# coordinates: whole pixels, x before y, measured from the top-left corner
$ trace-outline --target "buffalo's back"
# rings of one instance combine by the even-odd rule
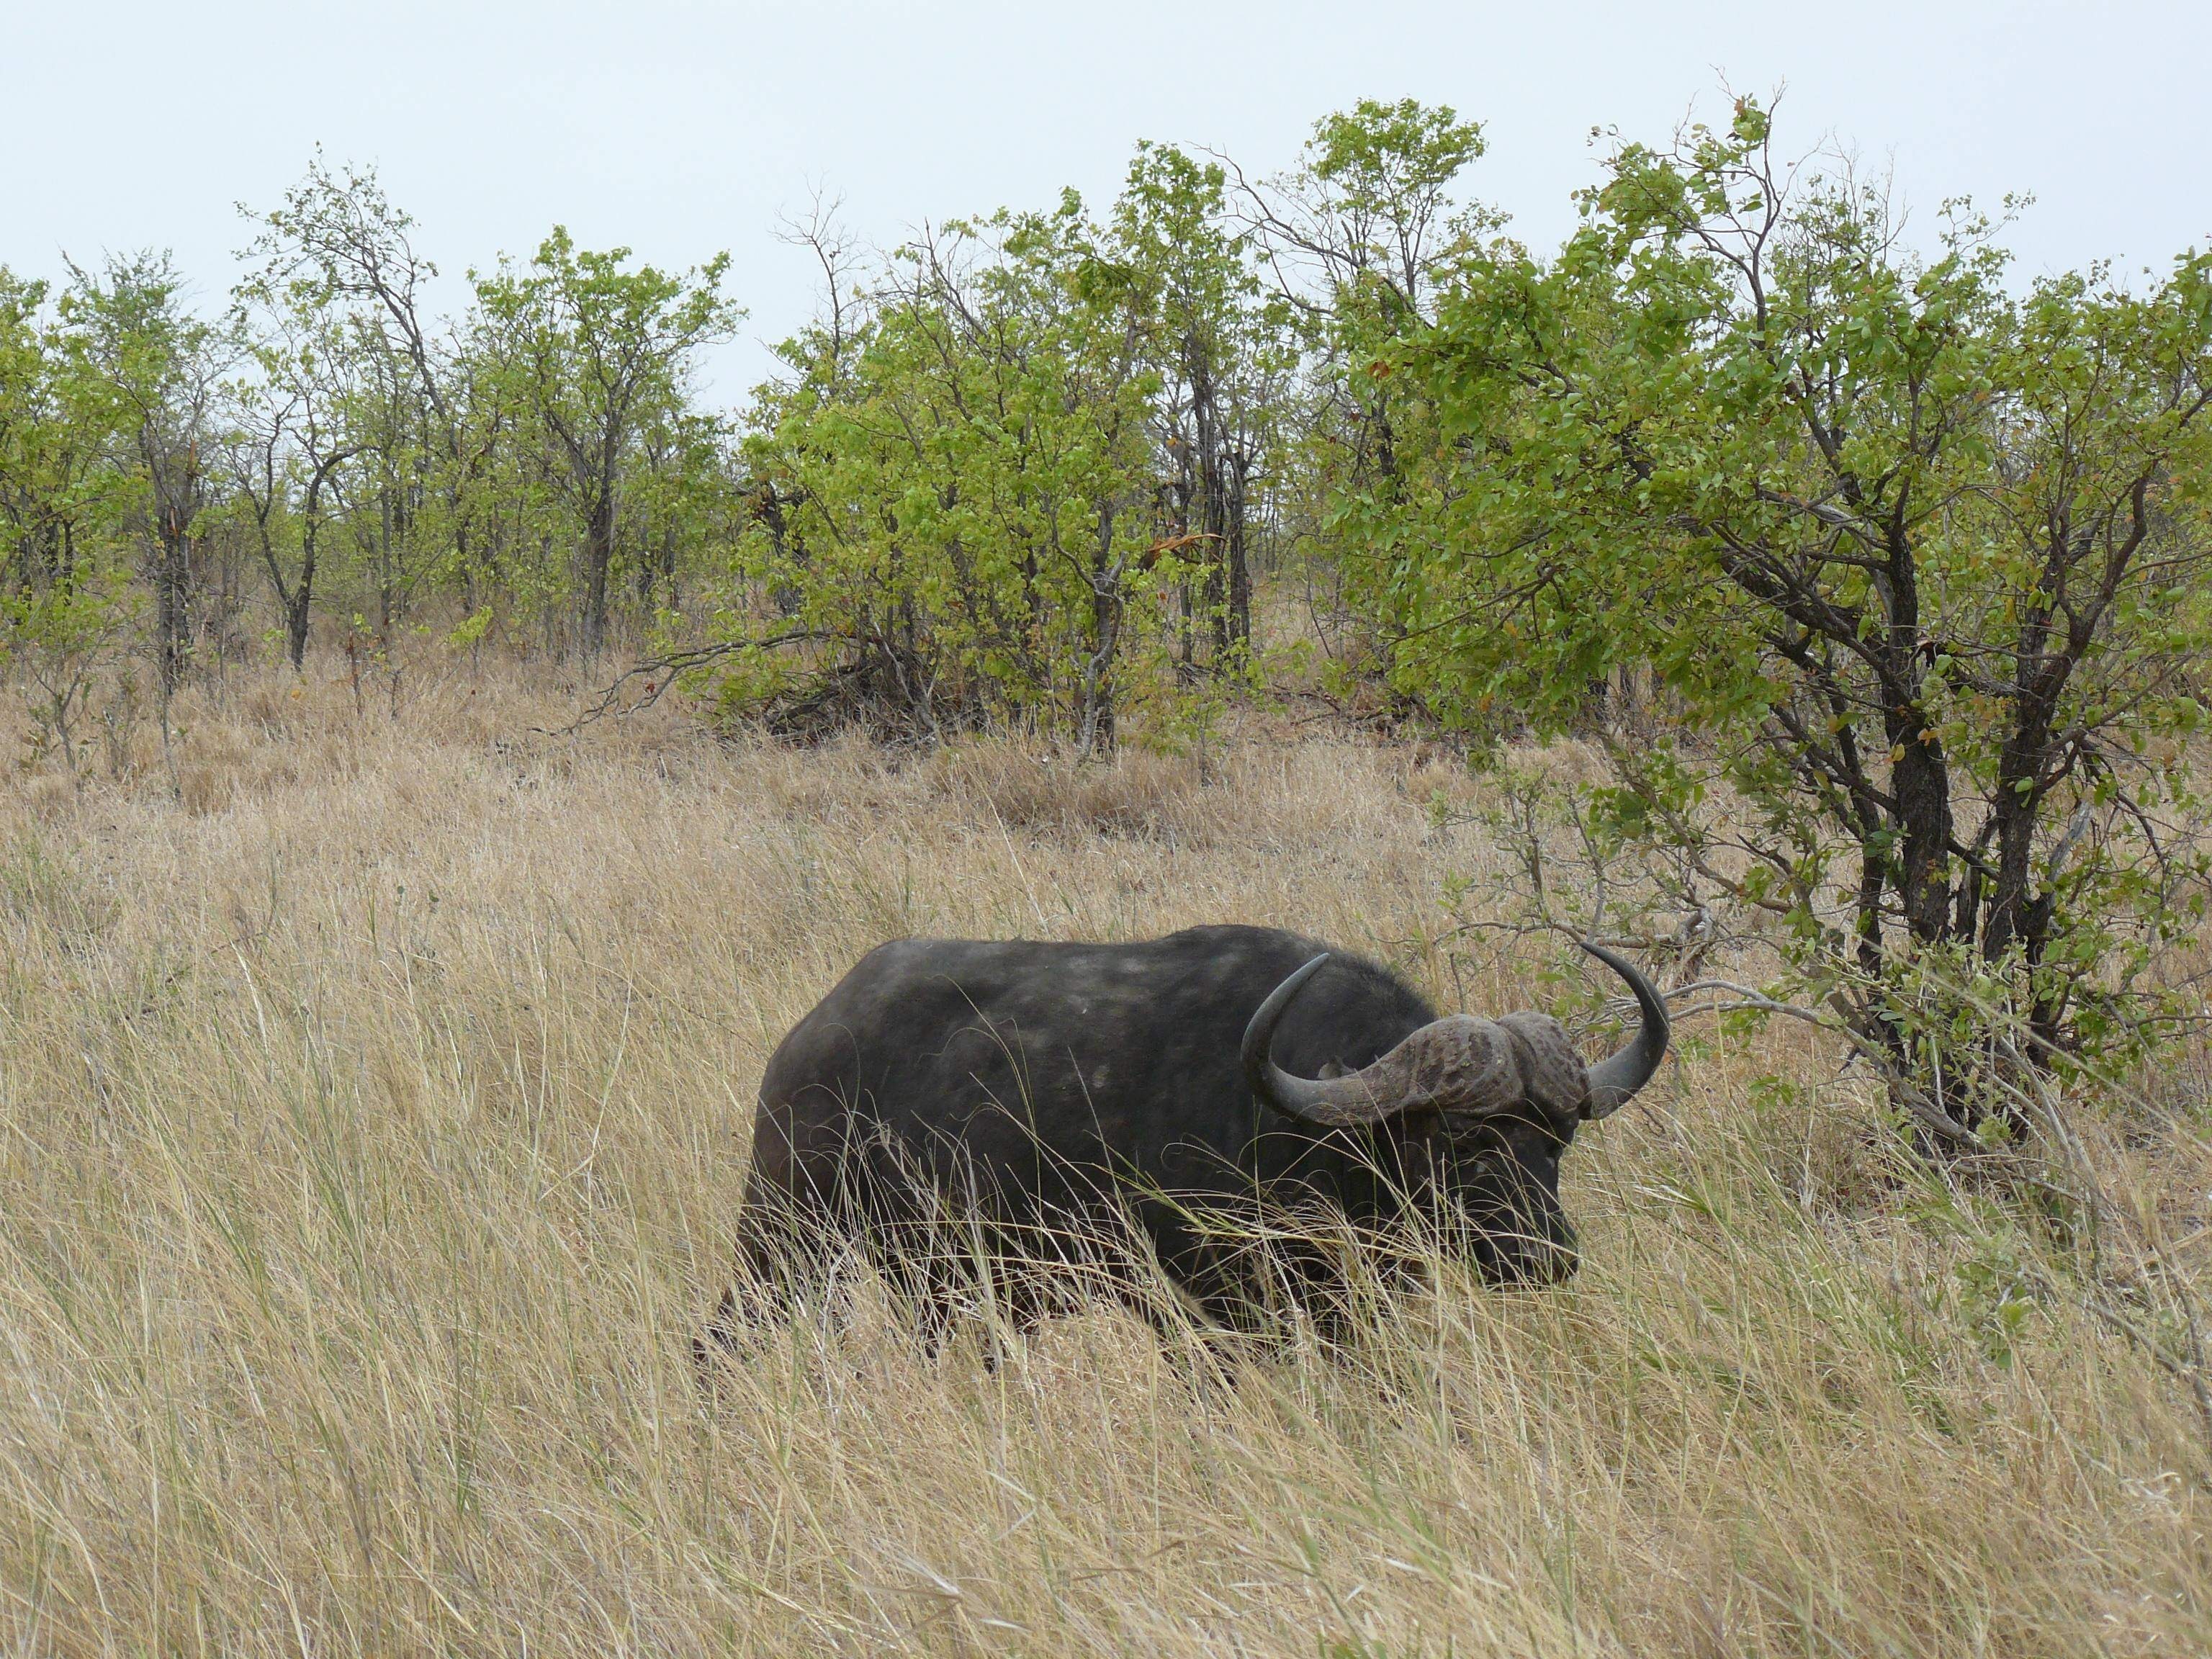
[[[1245,1024],[1271,989],[1327,945],[1276,929],[1216,926],[1132,944],[908,939],[872,951],[784,1038],[763,1076],[755,1150],[755,1187],[814,1188],[847,1178],[857,1158],[902,1160],[933,1176],[1046,1201],[1075,1200],[1118,1183],[1188,1191],[1326,1177],[1347,1151],[1256,1104],[1243,1079],[1239,1052]],[[1275,1056],[1289,1070],[1314,1076],[1328,1063],[1361,1067],[1435,1016],[1429,1005],[1390,974],[1360,959],[1335,952],[1282,1022]]]

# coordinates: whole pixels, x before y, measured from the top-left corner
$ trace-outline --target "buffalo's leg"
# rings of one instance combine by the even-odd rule
[[[741,1213],[733,1281],[725,1289],[712,1318],[693,1341],[694,1359],[703,1381],[715,1359],[738,1355],[805,1308],[826,1308],[833,1291],[836,1265],[846,1248],[824,1217],[800,1214],[789,1204],[772,1200],[748,1200]]]

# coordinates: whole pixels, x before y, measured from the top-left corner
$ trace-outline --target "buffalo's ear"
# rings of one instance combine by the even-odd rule
[[[1348,1074],[1348,1069],[1338,1060],[1332,1059],[1322,1065],[1316,1074],[1319,1079],[1327,1079],[1340,1078]]]

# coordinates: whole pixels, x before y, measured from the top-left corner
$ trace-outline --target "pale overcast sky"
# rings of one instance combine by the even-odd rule
[[[556,220],[589,245],[627,244],[657,263],[684,264],[729,248],[749,337],[714,365],[714,392],[733,400],[766,365],[760,341],[788,333],[811,310],[811,270],[773,233],[817,183],[846,198],[848,223],[879,243],[927,217],[1052,202],[1063,184],[1106,200],[1140,137],[1222,149],[1259,173],[1288,164],[1312,120],[1363,95],[1444,102],[1485,123],[1491,147],[1469,183],[1540,248],[1570,225],[1570,191],[1594,176],[1593,125],[1662,140],[1692,104],[1721,113],[1720,82],[1759,93],[1785,82],[1782,137],[1794,149],[1832,137],[1893,173],[1925,224],[1943,197],[2033,191],[2038,204],[2009,239],[2029,272],[2106,258],[2154,265],[2210,234],[2212,0],[1896,3],[891,3],[386,0],[385,3],[0,0],[0,52],[10,60],[0,167],[0,264],[44,276],[114,250],[168,246],[217,305],[246,234],[232,204],[273,203],[320,143],[332,159],[374,162],[447,275],[531,247]]]

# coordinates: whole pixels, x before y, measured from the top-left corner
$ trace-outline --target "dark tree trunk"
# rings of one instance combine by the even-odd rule
[[[1893,527],[1888,557],[1888,633],[1883,665],[1884,724],[1892,757],[1891,789],[1898,844],[1893,875],[1908,929],[1915,941],[1931,944],[1948,938],[1953,909],[1948,865],[1954,833],[1948,760],[1919,702],[1922,690],[1920,620],[1915,550],[1906,532]]]
[[[1086,759],[1110,753],[1116,741],[1116,716],[1112,672],[1122,612],[1121,574],[1112,557],[1115,515],[1111,504],[1100,507],[1097,543],[1091,576],[1094,649],[1084,672],[1079,745]]]
[[[1191,386],[1201,548],[1206,564],[1205,599],[1212,637],[1213,665],[1218,672],[1225,660],[1232,633],[1229,614],[1227,559],[1228,517],[1222,459],[1222,439],[1211,359],[1203,343],[1194,339],[1185,349]]]
[[[608,580],[612,558],[615,518],[613,492],[607,489],[599,495],[587,518],[585,546],[585,589],[583,611],[583,651],[587,659],[596,658],[603,648],[606,636]]]
[[[1904,752],[1893,766],[1892,789],[1896,801],[1899,848],[1894,872],[1900,904],[1911,937],[1922,943],[1935,943],[1949,936],[1952,915],[1948,849],[1954,836],[1948,763],[1933,732],[1916,720],[1905,720],[1893,732],[1893,747]]]
[[[1178,558],[1191,531],[1191,510],[1197,488],[1193,463],[1193,447],[1188,441],[1178,439],[1175,443],[1177,465],[1176,477],[1169,489],[1170,512],[1167,527],[1170,538],[1178,544]],[[1180,665],[1187,676],[1195,671],[1195,611],[1197,601],[1191,581],[1187,577],[1177,585],[1180,614],[1177,648]]]
[[[157,538],[156,601],[157,655],[161,686],[165,697],[175,691],[181,679],[189,653],[190,541],[182,511],[174,506],[163,508]]]
[[[295,672],[303,671],[305,652],[310,632],[310,578],[303,574],[301,584],[291,604],[286,607],[288,651],[289,661]]]
[[[312,520],[304,531],[301,571],[297,587],[285,599],[288,652],[291,665],[296,672],[304,671],[304,657],[311,628],[313,592],[319,560],[316,531]]]
[[[1249,647],[1251,636],[1251,579],[1249,561],[1247,510],[1250,454],[1241,444],[1230,455],[1225,557],[1228,574],[1228,639],[1240,649]]]

